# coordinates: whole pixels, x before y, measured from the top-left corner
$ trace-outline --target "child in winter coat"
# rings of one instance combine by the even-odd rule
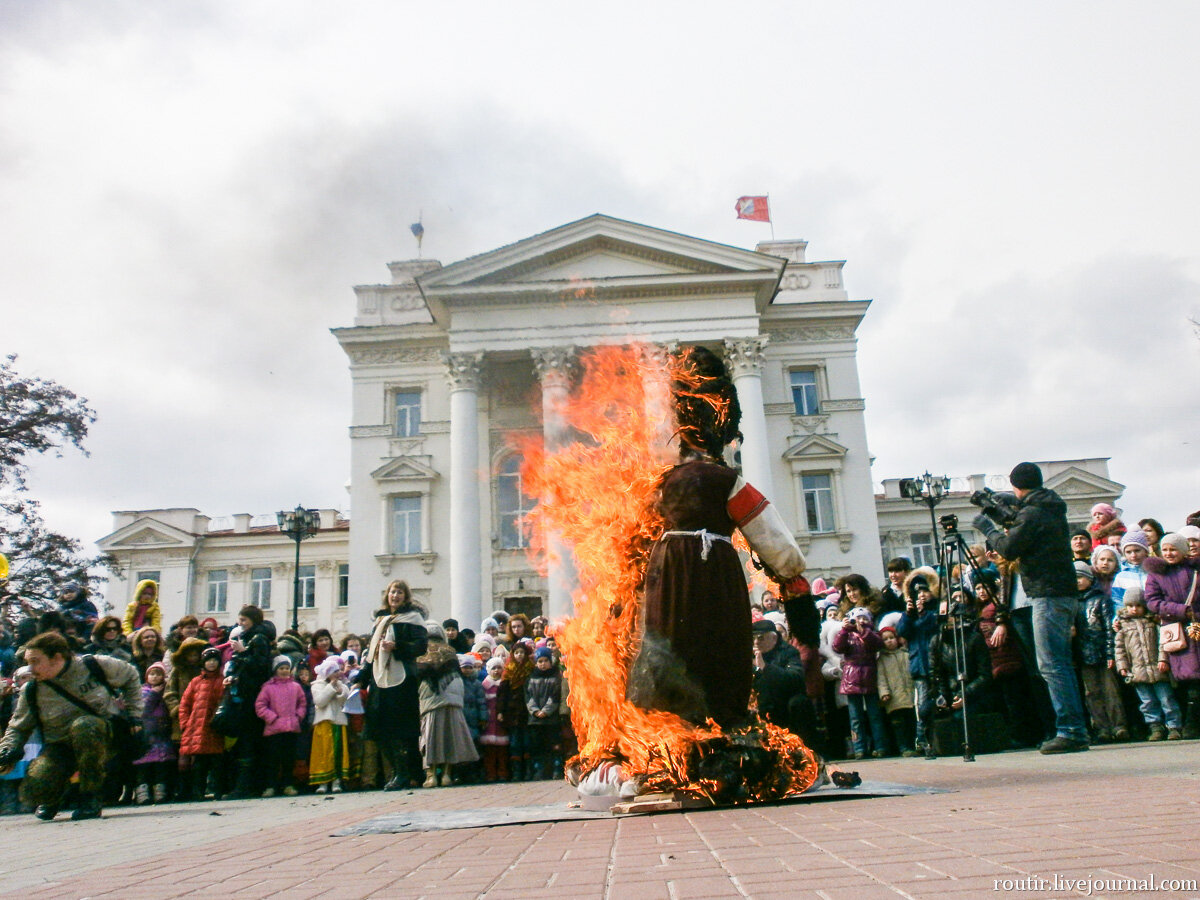
[[[268,798],[280,793],[286,796],[296,796],[298,792],[293,783],[293,771],[296,759],[296,745],[307,710],[304,692],[301,686],[292,676],[292,662],[287,656],[279,655],[273,661],[273,677],[262,686],[255,703],[255,713],[265,724],[263,735],[266,746],[267,778],[268,786],[261,796]]]
[[[479,739],[484,764],[485,778],[487,782],[507,781],[509,777],[508,764],[508,750],[509,738],[499,719],[498,695],[504,664],[500,659],[489,659],[485,667],[487,675],[481,683],[486,705],[486,721]]]
[[[177,755],[171,739],[171,716],[164,699],[166,672],[161,662],[155,662],[148,667],[142,691],[143,707],[141,740],[146,751],[141,757],[132,761],[137,775],[136,802],[140,805],[166,802],[168,798],[167,783],[174,768]]]
[[[1110,544],[1116,544],[1122,535],[1126,533],[1126,525],[1118,518],[1116,510],[1110,503],[1098,503],[1091,508],[1091,521],[1088,528],[1093,540],[1093,548]]]
[[[851,736],[855,759],[863,759],[868,753],[877,758],[885,755],[887,743],[886,729],[877,691],[877,657],[883,643],[878,633],[874,631],[871,613],[864,607],[854,607],[847,612],[842,628],[833,639],[833,648],[843,659],[841,692],[846,695],[850,710]],[[866,730],[869,725],[869,737]]]
[[[463,710],[466,723],[478,751],[480,747],[480,739],[483,729],[487,726],[488,716],[484,687],[478,676],[479,660],[473,653],[459,654],[460,673],[463,680],[464,699]],[[477,762],[463,770],[467,775],[466,780],[472,783],[479,783],[483,766]]]
[[[533,667],[527,643],[519,642],[514,647],[505,665],[497,696],[498,720],[508,736],[509,768],[509,781],[526,781],[531,774],[529,767],[529,735],[528,712],[526,705],[526,683]]]
[[[356,778],[358,773],[353,771],[348,735],[348,722],[343,706],[351,694],[343,676],[343,662],[339,656],[329,656],[315,669],[316,679],[310,687],[315,711],[309,760],[309,784],[316,787],[318,793],[341,792],[344,781]]]
[[[178,717],[181,733],[180,751],[182,756],[181,768],[189,773],[191,785],[191,800],[201,801],[207,798],[210,775],[216,780],[219,763],[225,748],[223,736],[213,730],[211,724],[224,694],[224,679],[222,673],[222,652],[214,647],[209,647],[202,651],[201,672],[192,679],[184,690],[178,709]],[[219,796],[219,786],[214,784],[211,793]]]
[[[418,690],[421,719],[421,746],[427,777],[424,786],[430,788],[453,782],[453,766],[477,761],[479,757],[463,713],[464,691],[457,652],[445,642],[444,628],[436,622],[428,621],[425,626],[428,636],[428,650],[415,661],[421,679]],[[441,767],[441,781],[437,774]]]
[[[16,763],[10,771],[0,777],[0,815],[16,815],[23,811],[20,796],[21,786],[30,762],[38,756],[43,748],[41,731],[36,728],[25,745],[23,758]],[[26,665],[14,671],[9,699],[16,697],[27,682],[33,679],[32,670]]]
[[[547,646],[535,651],[534,669],[530,674],[526,684],[526,707],[529,714],[530,754],[535,779],[541,779],[561,777],[561,767],[556,765],[556,754],[558,749],[559,717],[562,701],[562,677],[553,660],[553,653]]]
[[[1181,740],[1182,713],[1170,685],[1169,668],[1166,652],[1159,647],[1157,621],[1148,614],[1141,586],[1131,585],[1125,589],[1123,604],[1118,616],[1115,638],[1115,664],[1121,677],[1133,685],[1138,695],[1142,715],[1150,730],[1148,741]]]
[[[1081,659],[1081,675],[1085,692],[1085,699],[1092,721],[1097,742],[1126,741],[1129,737],[1118,687],[1114,675],[1114,633],[1112,627],[1111,602],[1107,593],[1097,582],[1093,574],[1093,568],[1084,562],[1075,562],[1078,587],[1081,597],[1075,625],[1077,644]]]
[[[123,633],[129,635],[148,625],[161,634],[162,628],[162,618],[158,600],[158,585],[154,580],[145,579],[138,582],[134,591],[134,599],[127,606],[122,626]]]
[[[892,733],[903,757],[915,756],[915,731],[916,727],[915,702],[915,692],[911,674],[907,649],[901,646],[895,627],[881,628],[880,636],[884,646],[878,656],[877,679],[879,698],[882,703],[892,729]]]
[[[929,649],[932,638],[938,629],[937,609],[940,581],[936,571],[927,567],[921,567],[909,573],[904,582],[906,607],[897,626],[898,635],[906,641],[909,655],[910,673],[913,677],[917,718],[917,746],[923,748],[931,741],[930,725],[933,716],[934,704],[930,683],[930,668]]]

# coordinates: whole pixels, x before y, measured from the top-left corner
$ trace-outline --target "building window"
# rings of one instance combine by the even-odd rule
[[[421,496],[398,496],[392,498],[392,530],[391,553],[399,555],[421,553]]]
[[[520,470],[522,460],[520,456],[514,454],[504,460],[497,475],[497,509],[499,517],[499,544],[502,549],[522,549],[528,547],[528,535],[526,530],[524,517],[536,504],[536,499],[524,494]]]
[[[271,597],[271,587],[272,569],[268,568],[255,568],[251,569],[250,593],[250,604],[261,609],[270,609]]]
[[[395,426],[395,436],[400,437],[414,437],[420,434],[420,404],[421,394],[417,391],[395,391],[394,396]]]
[[[832,477],[828,474],[802,475],[802,490],[808,531],[812,533],[831,532],[835,530],[833,507]]]
[[[790,371],[790,383],[795,415],[806,416],[818,415],[820,413],[815,370],[806,369]]]
[[[315,586],[316,578],[314,565],[299,566],[298,572],[299,590],[299,601],[298,608],[307,609],[315,608]]]
[[[911,557],[915,567],[925,566],[936,567],[937,562],[931,532],[919,532],[910,534],[911,548]]]
[[[207,604],[206,611],[224,613],[227,609],[228,587],[228,570],[209,570],[207,578]]]
[[[348,607],[349,595],[349,564],[339,564],[338,587],[338,607],[343,608]]]
[[[157,585],[161,583],[161,571],[141,571],[137,573],[135,584],[145,580],[153,580]]]

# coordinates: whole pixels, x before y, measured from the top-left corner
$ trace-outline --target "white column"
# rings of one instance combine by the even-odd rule
[[[450,603],[451,615],[465,627],[477,628],[483,617],[481,581],[481,521],[478,418],[478,392],[483,353],[447,354],[445,358],[450,394]]]
[[[745,479],[770,499],[773,494],[770,451],[762,393],[761,375],[767,336],[724,341],[726,362],[732,376],[742,413],[741,428],[744,438],[741,450],[742,469]]]
[[[677,343],[671,342],[666,344],[656,343],[642,345],[643,367],[642,379],[645,396],[645,413],[655,425],[655,445],[652,449],[659,457],[663,465],[672,465],[678,461],[678,443],[671,444],[675,427],[674,416],[671,406],[670,379],[671,356],[677,349]]]
[[[548,454],[569,440],[569,430],[563,414],[568,397],[574,353],[573,347],[534,348],[531,352],[542,389],[543,439]],[[570,548],[555,534],[548,534],[547,539],[547,551],[548,616],[552,621],[573,615],[573,594],[577,586],[577,577]]]

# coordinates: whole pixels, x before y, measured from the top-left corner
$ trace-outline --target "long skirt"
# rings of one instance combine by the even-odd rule
[[[336,779],[352,779],[358,777],[358,772],[351,769],[353,765],[346,726],[324,721],[315,726],[312,733],[312,746],[309,759],[309,769],[308,784],[315,785],[330,783]]]
[[[422,715],[421,747],[426,768],[440,764],[454,764],[477,761],[479,757],[461,707],[438,707]]]

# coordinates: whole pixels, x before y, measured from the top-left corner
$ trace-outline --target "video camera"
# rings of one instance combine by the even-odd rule
[[[1008,492],[996,492],[988,487],[970,494],[969,502],[981,509],[983,513],[1000,526],[1006,528],[1010,527],[1015,523],[1019,507],[1019,502],[1015,494]]]

